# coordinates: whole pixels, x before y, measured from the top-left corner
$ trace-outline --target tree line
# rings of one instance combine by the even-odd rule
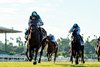
[[[19,45],[15,46],[12,42],[7,43],[7,47],[5,52],[5,44],[1,42],[3,41],[0,41],[0,54],[9,54],[10,55],[21,54],[25,55],[26,49],[27,48],[23,41],[22,42],[21,37],[17,37],[19,38],[16,38],[16,43]],[[61,55],[65,57],[70,57],[69,51],[70,47],[70,40],[67,36],[67,38],[61,38],[57,39],[58,47],[58,56],[62,56]],[[95,49],[96,47],[96,39],[91,39],[93,40],[89,41],[89,37],[88,37],[84,44],[84,49],[85,55],[84,53],[85,58],[96,58],[96,56],[97,58]],[[44,49],[43,55],[46,56],[46,53]]]

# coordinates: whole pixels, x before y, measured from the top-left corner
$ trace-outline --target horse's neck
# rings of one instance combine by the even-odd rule
[[[54,48],[54,44],[50,39],[50,41],[48,46],[53,50]]]
[[[29,39],[31,39],[32,34],[30,30],[30,32],[28,38]]]
[[[77,35],[77,31],[75,29],[72,34],[75,38]]]

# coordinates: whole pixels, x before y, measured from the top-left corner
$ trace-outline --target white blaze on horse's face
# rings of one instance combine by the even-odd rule
[[[32,32],[32,27],[30,27],[30,32]]]
[[[47,42],[50,42],[48,41],[50,40],[46,39]]]

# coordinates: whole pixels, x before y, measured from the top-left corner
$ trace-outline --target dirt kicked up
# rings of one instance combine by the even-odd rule
[[[55,64],[52,62],[46,62],[38,63],[37,65],[33,65],[32,62],[0,62],[0,67],[100,67],[100,62],[85,62],[85,64],[82,64],[81,62],[77,65],[76,66],[74,62],[73,64],[70,62],[56,62]]]

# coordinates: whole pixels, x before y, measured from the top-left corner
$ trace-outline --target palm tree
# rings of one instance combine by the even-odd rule
[[[88,35],[87,40],[89,43],[90,36],[89,37]]]
[[[20,47],[22,43],[21,38],[20,36],[16,38],[16,44],[17,42]]]

